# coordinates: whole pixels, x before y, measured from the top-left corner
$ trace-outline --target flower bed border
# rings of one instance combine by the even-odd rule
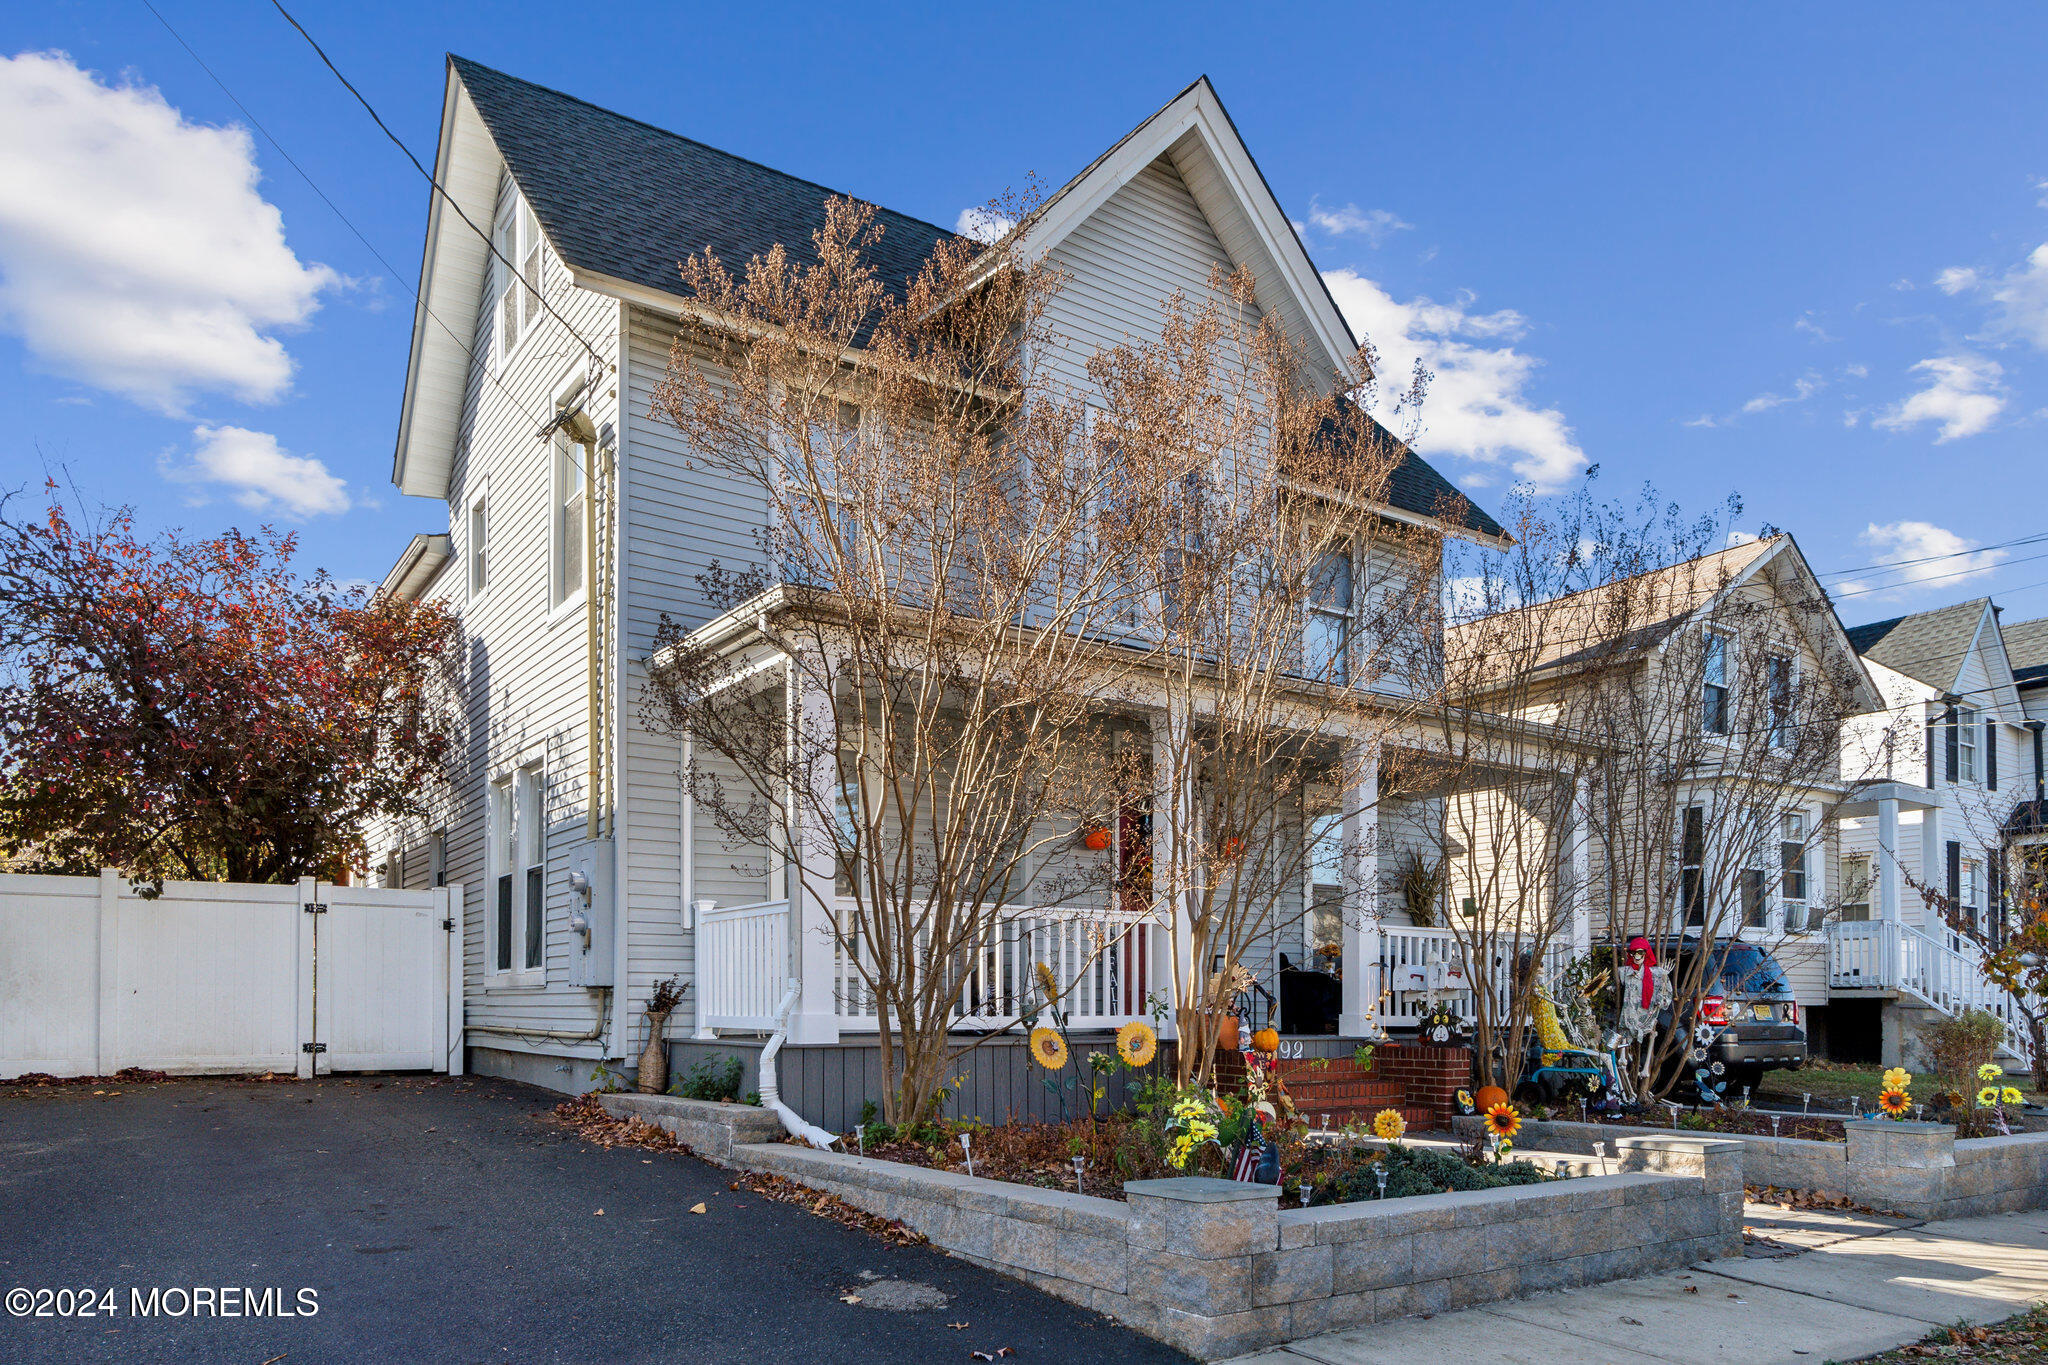
[[[735,1130],[699,1143],[680,1127],[670,1129],[713,1160],[794,1180],[914,1229],[952,1253],[1108,1315],[1200,1357],[1226,1356],[1329,1330],[1640,1275],[1741,1252],[1742,1148],[1730,1140],[1648,1134],[1619,1139],[1621,1174],[1482,1191],[1282,1210],[1275,1187],[1196,1177],[1126,1183],[1126,1203],[777,1142],[749,1141]],[[605,1110],[662,1124],[715,1125],[761,1110],[660,1097],[606,1095]]]

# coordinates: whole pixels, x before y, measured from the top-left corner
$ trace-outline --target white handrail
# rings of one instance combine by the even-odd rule
[[[2024,1063],[2032,1063],[2032,1046],[2026,1025],[2009,993],[1983,975],[1981,951],[1962,951],[1914,927],[1895,920],[1838,921],[1827,926],[1829,986],[1835,990],[1885,990],[1905,993],[1950,1017],[1971,1009],[1990,1012],[2006,1026],[2005,1050]]]

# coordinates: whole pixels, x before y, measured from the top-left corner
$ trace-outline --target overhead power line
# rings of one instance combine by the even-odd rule
[[[1881,572],[1971,555],[1982,554],[2002,549],[2048,541],[2048,530],[1993,544],[1909,559],[1886,561],[1816,573],[1818,578],[1833,578],[1861,572]]]
[[[517,278],[519,269],[498,248],[492,233],[472,220],[457,201],[447,192],[434,175],[386,123],[367,99],[341,71],[307,30],[278,0],[271,0],[275,9],[303,37],[330,72],[365,110],[383,133],[401,152],[440,197],[480,239],[492,256]],[[589,353],[593,365],[601,370],[609,367],[594,345],[536,289],[532,294],[548,314],[556,319]]]

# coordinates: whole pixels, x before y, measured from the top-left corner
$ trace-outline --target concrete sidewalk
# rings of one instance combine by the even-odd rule
[[[1918,1340],[1935,1326],[1998,1321],[2048,1297],[2048,1211],[1924,1224],[1751,1206],[1745,1224],[1779,1246],[1665,1275],[1524,1299],[1423,1319],[1406,1319],[1335,1332],[1242,1358],[1235,1365],[1412,1365],[1416,1361],[1484,1359],[1510,1365],[1813,1365],[1854,1359]]]

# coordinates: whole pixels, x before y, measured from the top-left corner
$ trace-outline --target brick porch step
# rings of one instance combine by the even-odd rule
[[[1350,1103],[1354,1104],[1377,1103],[1381,1105],[1398,1104],[1404,1099],[1404,1088],[1399,1082],[1358,1080],[1322,1080],[1283,1076],[1282,1081],[1288,1093],[1300,1104],[1312,1102],[1322,1104]]]

